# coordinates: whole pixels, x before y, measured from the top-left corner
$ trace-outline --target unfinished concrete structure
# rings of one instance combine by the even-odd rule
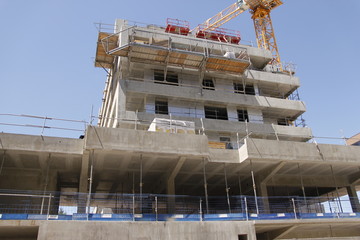
[[[330,239],[355,239],[360,236],[360,208],[356,188],[360,182],[360,147],[307,143],[313,137],[310,128],[296,125],[297,118],[306,110],[303,102],[291,96],[301,84],[290,69],[281,71],[268,64],[272,57],[268,51],[245,45],[197,38],[181,31],[169,33],[169,26],[163,28],[152,25],[142,27],[129,25],[126,20],[116,20],[114,33],[100,32],[96,55],[96,66],[109,69],[98,126],[88,126],[84,139],[72,139],[0,133],[1,153],[0,189],[40,191],[38,195],[33,193],[31,203],[39,208],[28,208],[16,216],[4,211],[11,201],[18,202],[24,193],[3,192],[0,237],[23,239],[155,239]]]
[[[360,146],[360,133],[359,133],[355,135],[346,140],[346,144],[349,145]]]

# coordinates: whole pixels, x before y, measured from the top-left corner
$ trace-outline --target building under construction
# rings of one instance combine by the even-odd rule
[[[76,139],[0,133],[0,190],[0,238],[5,239],[238,239],[360,239],[360,203],[356,192],[360,181],[360,148],[356,146],[318,144],[312,140],[311,128],[305,126],[301,116],[306,110],[305,104],[299,100],[297,92],[300,82],[293,68],[281,63],[273,33],[261,42],[261,33],[256,28],[259,47],[243,44],[239,32],[223,29],[218,25],[225,13],[192,30],[186,21],[168,19],[165,26],[133,24],[125,20],[117,19],[114,26],[100,25],[94,66],[102,68],[108,73],[97,126],[89,125],[83,137]],[[238,2],[225,11],[235,15],[250,9],[259,27],[267,22],[259,16],[275,8],[282,1],[256,1]]]

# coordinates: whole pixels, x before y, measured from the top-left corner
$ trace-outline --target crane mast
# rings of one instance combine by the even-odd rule
[[[256,36],[257,44],[259,48],[265,49],[271,51],[273,58],[271,63],[274,65],[278,65],[282,71],[282,67],[280,57],[276,41],[276,39],[272,22],[270,15],[271,10],[283,4],[281,0],[237,0],[237,2],[231,5],[214,16],[205,21],[202,25],[202,30],[212,31],[244,12],[249,9],[253,19]],[[191,31],[198,31],[200,27],[199,26]]]

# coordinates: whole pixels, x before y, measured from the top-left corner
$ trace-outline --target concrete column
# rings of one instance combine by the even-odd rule
[[[270,208],[267,189],[267,184],[272,177],[276,175],[276,173],[287,163],[283,162],[280,162],[276,165],[268,169],[259,176],[261,176],[259,181],[260,181],[257,188],[258,188],[258,194],[262,197],[262,201],[263,207],[265,213],[270,213]]]
[[[89,182],[88,184],[89,176],[89,159],[90,153],[88,150],[84,150],[82,158],[81,167],[81,169],[79,181],[79,188],[78,207],[78,213],[85,213],[86,211],[86,203],[88,188]]]
[[[185,157],[180,157],[180,158],[175,166],[171,172],[167,180],[167,194],[169,195],[168,198],[168,213],[173,213],[175,209],[175,178],[180,170],[186,159]]]
[[[351,205],[353,212],[360,212],[360,205],[359,200],[355,187],[355,185],[351,185],[346,188],[347,189],[348,197],[349,195]]]
[[[261,198],[262,198],[261,201],[262,205],[263,213],[270,213],[270,207],[268,197],[267,185],[265,183],[261,183],[257,185],[258,193]]]
[[[174,179],[168,179],[167,184],[167,194],[169,195],[168,198],[168,213],[174,213],[175,209],[175,183]]]

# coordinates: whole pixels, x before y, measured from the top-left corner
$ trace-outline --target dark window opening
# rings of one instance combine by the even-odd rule
[[[210,90],[215,90],[215,88],[214,83],[212,79],[204,79],[202,85],[203,83],[203,89]]]
[[[277,120],[278,125],[288,126],[288,120],[284,118],[280,119]]]
[[[154,72],[154,81],[155,79],[156,83],[163,84],[174,85],[178,85],[178,75],[176,73],[168,72],[167,72],[166,76],[166,80],[165,78],[164,71],[156,70]]]
[[[155,114],[166,114],[167,116],[168,112],[168,103],[165,101],[155,101]]]
[[[245,121],[249,122],[249,118],[248,115],[247,110],[237,110],[238,118],[239,121],[245,122]]]
[[[205,118],[214,119],[224,120],[228,120],[227,110],[226,108],[216,107],[212,107],[206,106],[204,107],[205,113]]]
[[[255,90],[253,85],[245,85],[245,89],[244,90],[244,85],[241,83],[233,83],[234,88],[234,92],[237,93],[242,94],[255,95]]]
[[[247,240],[248,238],[247,234],[239,234],[238,236],[238,240]]]

